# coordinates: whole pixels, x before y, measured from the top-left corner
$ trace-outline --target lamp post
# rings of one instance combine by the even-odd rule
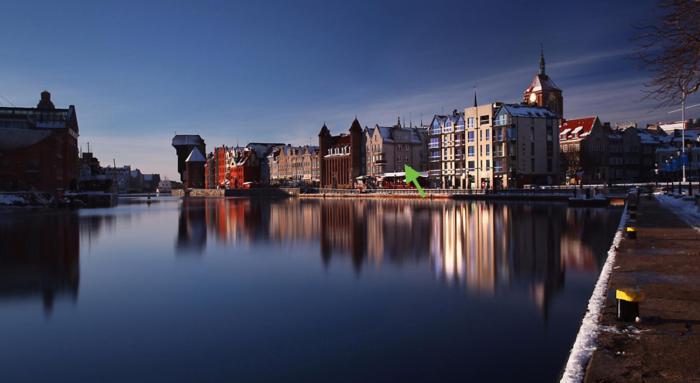
[[[685,127],[686,123],[685,120],[685,103],[687,95],[684,89],[682,93],[681,105],[681,109],[682,131],[681,153],[682,171],[682,182],[685,183],[686,181],[686,172],[685,161],[686,163],[685,154]]]

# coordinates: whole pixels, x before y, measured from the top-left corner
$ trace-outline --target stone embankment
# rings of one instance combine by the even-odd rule
[[[636,219],[627,223],[635,229],[636,239],[625,238],[619,244],[609,285],[607,299],[600,318],[596,347],[586,369],[584,382],[700,382],[700,232],[667,208],[672,205],[660,203],[653,195],[640,198]],[[630,323],[618,321],[615,291],[629,289],[643,293],[643,298],[639,303],[639,321]],[[687,203],[687,209],[698,209]]]

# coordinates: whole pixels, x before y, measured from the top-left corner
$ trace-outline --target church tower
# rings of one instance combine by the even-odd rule
[[[542,50],[539,65],[539,73],[534,77],[529,86],[523,93],[523,101],[525,104],[538,106],[547,108],[561,118],[563,115],[563,102],[562,91],[550,78],[546,73],[545,68],[545,60]]]

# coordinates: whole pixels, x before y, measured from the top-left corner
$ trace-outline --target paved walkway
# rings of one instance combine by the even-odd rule
[[[608,300],[601,319],[602,330],[598,338],[598,348],[593,354],[586,373],[585,382],[700,382],[700,232],[692,228],[652,197],[641,197],[636,224],[638,235],[637,240],[624,239],[620,244],[608,291]],[[615,289],[629,286],[637,286],[645,293],[646,299],[640,305],[641,323],[624,324],[616,320]]]

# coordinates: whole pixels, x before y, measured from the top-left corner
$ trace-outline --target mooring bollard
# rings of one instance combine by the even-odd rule
[[[625,289],[616,289],[617,311],[617,319],[626,322],[635,322],[639,316],[639,303],[645,298],[642,292],[636,289],[627,288]]]
[[[627,226],[625,230],[626,236],[629,239],[636,239],[637,237],[637,233],[635,228],[630,226]]]

